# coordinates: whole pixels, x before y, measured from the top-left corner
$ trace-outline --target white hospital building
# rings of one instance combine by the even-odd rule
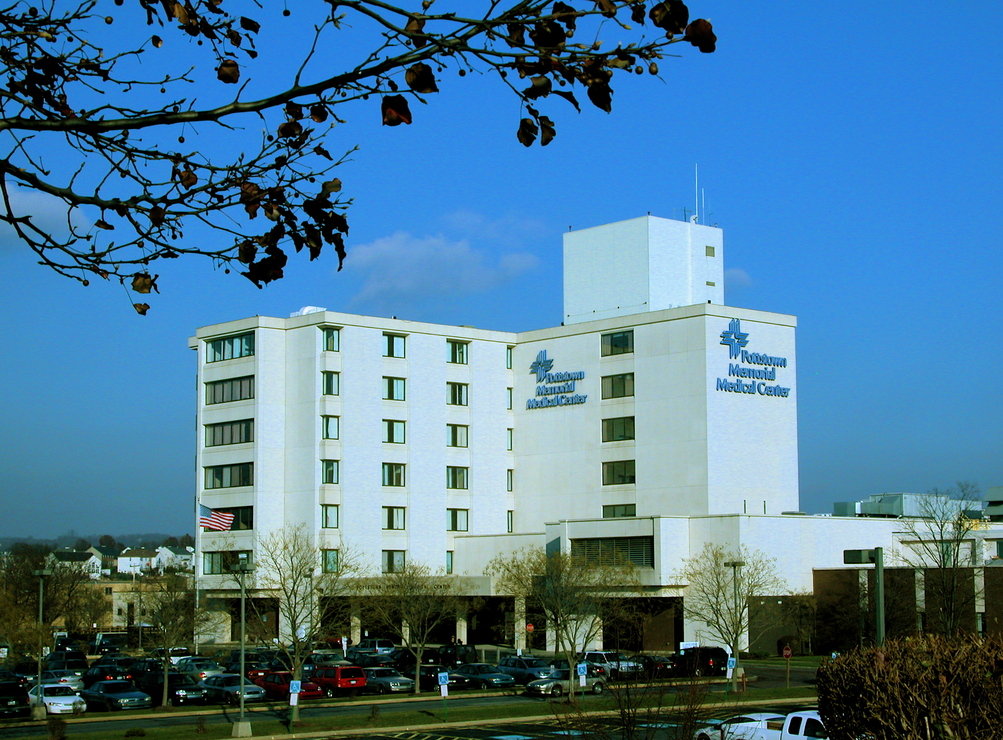
[[[843,549],[897,546],[902,528],[896,519],[799,514],[795,316],[726,306],[723,233],[715,227],[648,216],[564,234],[564,311],[558,326],[520,333],[345,314],[308,306],[285,318],[256,316],[200,328],[190,342],[198,357],[197,499],[205,506],[235,514],[233,532],[200,531],[197,537],[199,587],[224,604],[236,587],[223,573],[234,553],[254,553],[257,540],[282,527],[303,524],[316,540],[320,568],[336,568],[340,550],[348,548],[378,573],[418,561],[470,579],[478,597],[501,597],[483,571],[491,557],[525,547],[558,546],[568,551],[619,553],[638,565],[648,605],[665,623],[657,630],[659,650],[700,636],[700,625],[686,623],[678,606],[687,591],[677,574],[683,559],[698,554],[708,542],[759,549],[775,556],[792,593],[812,589],[815,571],[843,567]],[[457,624],[464,641],[484,640],[489,614]],[[509,635],[516,644],[524,638],[516,617],[508,613]],[[993,551],[1003,534],[987,534],[980,546]]]

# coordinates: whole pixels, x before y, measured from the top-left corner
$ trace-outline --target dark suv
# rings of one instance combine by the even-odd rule
[[[722,647],[691,647],[676,653],[670,658],[672,669],[672,675],[677,676],[691,677],[724,675],[726,673],[729,654]]]
[[[30,706],[26,690],[19,683],[12,681],[4,681],[0,683],[0,716],[26,716],[30,714]]]

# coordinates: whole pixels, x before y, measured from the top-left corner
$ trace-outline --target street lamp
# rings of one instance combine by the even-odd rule
[[[253,571],[253,566],[244,558],[235,563],[233,571],[237,578],[240,589],[240,666],[239,701],[239,719],[233,726],[232,737],[248,737],[252,736],[250,723],[245,717],[245,687],[246,675],[245,660],[246,638],[246,591],[245,586],[246,576]]]
[[[39,579],[38,611],[38,654],[37,658],[36,691],[39,702],[32,707],[32,718],[45,720],[46,716],[45,704],[41,701],[42,697],[41,682],[44,622],[44,577],[52,575],[52,571],[45,568],[33,571],[33,575]]]
[[[740,637],[739,632],[741,628],[741,611],[739,599],[738,578],[738,569],[744,566],[746,562],[739,560],[725,561],[723,566],[732,568],[733,572],[734,619],[735,637],[734,654],[735,664],[732,674],[732,691],[737,693],[737,684],[739,672],[739,641]]]

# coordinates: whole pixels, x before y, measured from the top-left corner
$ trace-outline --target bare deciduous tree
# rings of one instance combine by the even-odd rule
[[[280,630],[278,648],[283,654],[294,679],[301,680],[304,662],[313,649],[321,631],[325,605],[346,595],[348,591],[348,576],[356,570],[353,556],[344,550],[338,551],[336,560],[332,558],[323,563],[316,540],[303,524],[277,530],[259,541],[252,575],[248,580],[248,586],[253,593],[274,598],[277,602]],[[299,721],[299,705],[294,705],[292,713],[292,722]],[[256,601],[251,599],[252,610]]]
[[[420,671],[425,650],[434,632],[442,625],[450,620],[455,620],[459,603],[457,578],[433,571],[427,565],[407,563],[402,569],[367,579],[362,585],[367,612],[375,621],[399,639],[402,645],[415,659],[414,692],[420,694]]]
[[[757,550],[741,547],[732,550],[712,543],[707,543],[699,554],[685,560],[679,576],[687,586],[684,598],[684,610],[687,617],[702,623],[710,638],[730,648],[737,661],[743,648],[756,637],[750,634],[749,601],[756,596],[782,594],[787,588],[778,573],[774,559]]]
[[[581,91],[599,109],[611,111],[614,75],[659,74],[658,63],[670,46],[684,41],[712,53],[717,41],[709,21],[693,20],[682,0],[504,0],[472,10],[455,1],[394,3],[377,0],[304,0],[294,6],[248,0],[79,0],[71,3],[11,3],[0,9],[0,134],[5,142],[0,163],[0,216],[48,267],[79,282],[115,278],[139,294],[158,290],[152,263],[188,255],[203,255],[261,285],[282,277],[290,247],[314,258],[330,246],[344,259],[348,200],[334,172],[353,149],[351,141],[337,144],[345,154],[330,154],[330,134],[353,102],[368,106],[374,121],[391,127],[412,122],[412,103],[427,104],[437,92],[491,74],[514,96],[513,121],[519,142],[548,144],[555,136],[555,122],[541,111],[557,97],[578,110]],[[134,303],[141,314],[149,305]]]
[[[981,493],[973,482],[958,482],[953,488],[933,489],[919,499],[919,517],[902,518],[904,534],[901,538],[902,544],[898,554],[904,564],[917,570],[923,579],[928,629],[946,635],[955,635],[963,629],[967,615],[974,614],[976,600],[981,592],[975,570],[983,565],[979,539],[975,536],[983,524],[981,516]]]

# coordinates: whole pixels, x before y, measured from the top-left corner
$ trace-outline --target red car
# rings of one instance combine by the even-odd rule
[[[344,694],[354,696],[367,685],[367,677],[365,671],[361,668],[356,666],[336,665],[320,665],[313,671],[312,681],[320,686],[326,696],[331,697]]]
[[[293,674],[289,671],[274,671],[254,680],[255,683],[263,688],[266,694],[267,698],[288,700],[290,693],[289,689]],[[324,692],[318,685],[310,681],[301,681],[300,699],[315,699],[324,697]]]

